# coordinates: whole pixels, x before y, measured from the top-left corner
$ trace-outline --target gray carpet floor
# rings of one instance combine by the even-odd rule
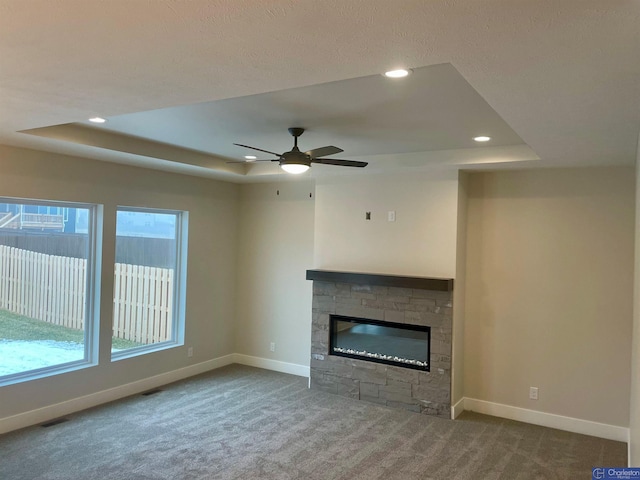
[[[454,421],[397,410],[307,389],[307,379],[238,365],[232,365],[164,387],[160,392],[146,396],[138,395],[68,416],[69,421],[48,427],[36,426],[0,436],[0,480],[71,480],[222,479],[389,480],[590,479],[592,466],[626,466],[626,444],[467,412]]]

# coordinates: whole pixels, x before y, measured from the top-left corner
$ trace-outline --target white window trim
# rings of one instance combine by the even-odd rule
[[[116,352],[111,352],[111,361],[114,362],[155,352],[183,346],[185,339],[185,328],[187,265],[188,254],[187,250],[188,242],[188,211],[138,207],[120,206],[116,207],[116,216],[118,211],[165,214],[176,215],[176,264],[174,280],[174,293],[173,316],[175,320],[172,324],[172,340],[127,349]],[[113,323],[113,313],[111,320]]]
[[[4,386],[47,377],[95,366],[98,364],[98,341],[100,325],[99,307],[100,303],[100,286],[102,247],[103,205],[39,199],[28,199],[12,197],[0,197],[0,203],[7,203],[25,205],[42,205],[83,209],[89,210],[90,225],[88,229],[87,274],[86,316],[84,320],[84,359],[72,361],[12,374],[0,376],[0,386]]]

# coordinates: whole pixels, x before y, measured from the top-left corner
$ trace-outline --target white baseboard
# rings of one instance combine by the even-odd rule
[[[562,430],[582,434],[623,442],[629,442],[629,428],[606,424],[570,417],[553,414],[516,407],[480,400],[469,398],[464,398],[464,410],[472,411],[480,413],[514,420],[523,422]]]
[[[12,416],[0,419],[0,434],[37,424],[82,410],[142,392],[234,363],[261,368],[304,377],[310,377],[310,370],[307,366],[235,353],[214,359],[88,395]],[[454,420],[464,410],[468,410],[537,425],[629,443],[630,428],[611,425],[490,402],[465,397],[451,407],[451,415]]]
[[[290,363],[269,359],[241,354],[233,354],[234,363],[261,368],[274,371],[305,377],[310,377],[310,367],[302,365]]]
[[[310,375],[309,367],[273,360],[239,354],[230,354],[225,356],[147,378],[141,380],[48,406],[0,419],[0,434],[41,423],[79,411],[136,394],[196,375],[218,368],[235,363],[306,377]]]
[[[224,366],[234,363],[233,353],[225,356],[161,374],[116,387],[48,406],[0,419],[0,434],[41,423],[102,404],[136,394]]]
[[[451,407],[451,419],[456,419],[464,410],[465,398],[463,397],[456,403]]]

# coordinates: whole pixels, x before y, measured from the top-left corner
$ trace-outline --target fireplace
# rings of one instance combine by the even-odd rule
[[[453,279],[432,278],[318,270],[307,270],[307,279],[313,281],[312,327],[310,370],[310,388],[360,400],[450,419],[453,297]]]
[[[339,315],[330,315],[329,334],[329,353],[334,355],[414,369],[429,371],[429,359],[430,327],[426,326],[401,324],[369,319],[350,317]]]

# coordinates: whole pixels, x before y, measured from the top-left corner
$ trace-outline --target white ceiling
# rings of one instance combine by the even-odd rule
[[[435,165],[494,166],[525,165],[529,167],[634,164],[640,121],[640,1],[539,0],[447,1],[407,0],[328,0],[324,1],[208,0],[171,1],[167,0],[0,0],[0,143],[234,181],[267,180],[281,171],[270,162],[244,166],[225,162],[251,152],[232,145],[240,142],[280,153],[293,144],[285,128],[298,125],[309,129],[299,140],[303,150],[333,144],[346,150],[336,157],[370,161],[366,172],[429,168]],[[401,66],[415,69],[405,81],[391,82],[378,73]],[[364,172],[360,169],[314,165],[311,175]],[[470,137],[484,132],[494,138],[488,146],[477,146]],[[97,115],[110,118],[104,127],[89,126],[85,119]]]

